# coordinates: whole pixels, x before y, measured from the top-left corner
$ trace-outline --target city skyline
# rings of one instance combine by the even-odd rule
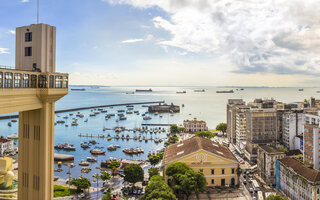
[[[70,84],[123,85],[173,85],[222,86],[227,85],[250,86],[320,86],[316,81],[319,70],[318,64],[320,59],[317,54],[319,50],[320,27],[316,1],[301,2],[297,1],[282,1],[270,2],[258,1],[252,2],[248,1],[234,2],[225,0],[219,1],[194,1],[188,0],[182,1],[102,0],[88,1],[82,0],[60,1],[50,2],[41,0],[40,5],[40,22],[51,24],[57,27],[57,70],[70,73]],[[0,55],[1,65],[14,66],[15,42],[15,27],[36,23],[36,0],[1,0],[1,18],[5,19],[0,25]]]

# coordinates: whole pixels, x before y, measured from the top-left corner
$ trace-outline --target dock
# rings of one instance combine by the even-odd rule
[[[55,113],[60,113],[76,111],[82,110],[93,109],[107,107],[115,107],[120,106],[135,105],[152,104],[160,104],[165,102],[163,101],[153,101],[151,102],[136,102],[132,103],[114,104],[102,105],[94,106],[82,107],[69,109],[59,110],[55,111]],[[0,116],[0,120],[5,119],[12,119],[17,118],[20,116],[18,115],[8,115],[4,116]]]
[[[92,135],[86,134],[84,135],[82,134],[77,135],[80,137],[95,138],[102,138],[107,139],[108,137],[109,136],[100,137],[102,136],[96,135],[94,135],[90,134]],[[133,137],[127,138],[128,137],[122,138],[121,137],[117,139],[117,138],[113,136],[109,137],[112,139],[121,140],[135,140]],[[156,139],[160,139],[164,140],[166,138],[144,138],[146,139],[142,139],[142,141],[148,140],[152,140],[151,141]],[[139,138],[137,138],[136,141],[139,141]]]
[[[166,126],[177,125],[175,124],[153,124],[143,123],[140,125],[145,126]]]

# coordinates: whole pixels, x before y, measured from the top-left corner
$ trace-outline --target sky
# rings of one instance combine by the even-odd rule
[[[313,86],[320,86],[319,76],[320,72],[320,4],[319,0],[226,0],[40,0],[40,22],[52,25],[57,27],[57,51],[56,62],[57,72],[65,72],[70,74],[70,84],[123,85],[180,86],[294,86],[302,87]],[[36,0],[0,0],[0,65],[14,66],[15,48],[15,28],[36,23]]]

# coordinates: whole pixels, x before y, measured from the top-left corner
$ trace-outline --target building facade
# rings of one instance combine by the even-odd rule
[[[306,166],[297,160],[289,157],[286,157],[276,161],[276,171],[277,183],[276,188],[285,194],[289,199],[294,200],[320,200],[320,172],[316,170],[310,168]]]
[[[195,133],[199,131],[208,131],[208,128],[205,121],[201,120],[197,120],[196,118],[193,120],[185,120],[183,123],[184,127],[184,131],[188,133]]]
[[[257,151],[257,172],[260,177],[263,178],[266,183],[270,185],[276,185],[276,160],[283,158],[287,155],[282,151],[273,146],[265,145],[259,145]]]
[[[255,162],[257,157],[257,148],[259,144],[270,144],[279,140],[279,136],[277,132],[277,111],[274,109],[255,109],[251,108],[246,114],[246,120],[247,138],[245,152],[245,157],[250,161]]]
[[[232,144],[236,144],[236,120],[237,106],[240,105],[245,105],[245,102],[241,99],[228,99],[227,108],[227,137]]]
[[[301,111],[288,111],[290,112],[285,112],[282,116],[282,142],[284,146],[290,150],[293,150],[300,149],[300,140],[299,136],[303,136],[305,120],[305,114]]]
[[[1,138],[0,139],[0,156],[4,156],[6,152],[7,153],[14,151],[14,141],[12,140]]]
[[[236,118],[235,116],[236,124],[236,148],[239,153],[243,153],[245,147],[246,141],[246,113],[249,109],[249,107],[244,105],[240,105],[236,107]]]
[[[211,187],[219,186],[226,187],[239,184],[238,179],[237,170],[239,163],[230,150],[226,147],[217,143],[215,143],[210,140],[200,137],[194,137],[171,145],[167,147],[164,154],[163,165],[164,169],[172,163],[182,162],[187,164],[189,166],[195,171],[199,171],[203,173],[206,179],[208,186]]]

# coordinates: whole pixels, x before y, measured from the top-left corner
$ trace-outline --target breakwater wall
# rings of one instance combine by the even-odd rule
[[[164,103],[164,101],[153,101],[149,102],[141,102],[129,103],[115,104],[103,105],[95,106],[81,107],[69,109],[59,110],[55,111],[55,113],[60,113],[76,111],[83,110],[99,108],[108,107],[124,106],[131,105],[151,104],[157,104]],[[8,115],[4,116],[0,116],[0,120],[5,119],[12,119],[17,118],[20,116],[18,115]]]

